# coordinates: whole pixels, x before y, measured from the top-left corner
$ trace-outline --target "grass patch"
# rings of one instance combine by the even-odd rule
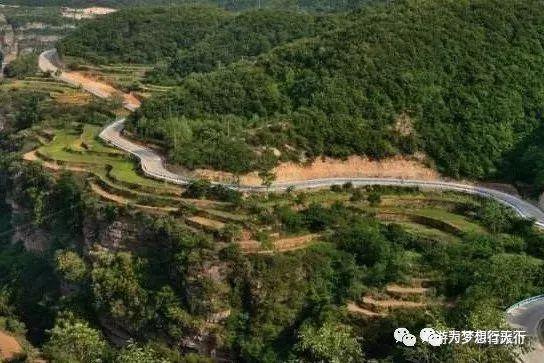
[[[416,223],[410,222],[399,222],[398,225],[408,232],[418,236],[421,236],[428,239],[439,242],[454,243],[460,241],[460,238],[450,233],[445,232],[441,230]]]
[[[120,182],[136,187],[141,186],[154,189],[159,193],[171,193],[175,190],[181,190],[179,188],[161,181],[157,181],[143,176],[139,174],[139,168],[136,162],[132,160],[125,154],[116,149],[108,147],[97,140],[97,135],[100,129],[98,126],[88,125],[84,125],[82,134],[75,129],[59,130],[55,132],[55,136],[50,143],[39,148],[38,152],[46,158],[64,164],[74,164],[88,168],[90,172],[104,179],[108,179],[108,170],[111,177]],[[73,145],[80,145],[83,140],[91,152],[82,147],[77,147],[76,151]]]
[[[469,220],[467,217],[440,209],[434,208],[428,208],[426,209],[420,209],[413,212],[413,214],[440,220],[444,222],[452,225],[466,233],[488,234],[488,231],[484,227]]]

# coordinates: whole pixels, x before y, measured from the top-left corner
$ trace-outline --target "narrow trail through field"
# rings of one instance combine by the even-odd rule
[[[42,160],[38,157],[36,149],[28,152],[23,155],[23,160],[28,161],[41,161],[41,163],[45,168],[56,171],[66,170],[68,171],[81,172],[85,173],[89,171],[82,167],[66,165],[60,165],[56,163],[48,161]]]
[[[104,199],[114,202],[121,205],[130,205],[130,200],[116,194],[109,193],[103,189],[97,184],[91,181],[89,184],[92,191]],[[138,204],[132,204],[135,208],[152,212],[158,212],[163,213],[174,212],[178,210],[178,208],[170,207],[156,207]]]

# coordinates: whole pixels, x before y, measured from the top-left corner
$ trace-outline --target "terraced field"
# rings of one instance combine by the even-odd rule
[[[4,82],[0,83],[0,89],[11,90],[18,90],[25,89],[33,91],[41,92],[56,93],[68,93],[72,92],[77,91],[77,88],[71,86],[59,81],[54,80],[50,78],[44,78],[35,76],[37,77],[27,77],[23,79],[19,80],[13,80],[9,82]]]
[[[444,299],[436,294],[436,286],[441,282],[435,279],[426,277],[412,277],[408,281],[400,283],[391,283],[380,289],[370,291],[355,301],[348,302],[347,307],[349,313],[368,319],[380,318],[385,317],[398,310],[409,310],[426,309],[438,307],[443,307],[447,308],[452,306],[452,302],[445,301]]]
[[[126,64],[118,64],[96,65],[88,64],[84,60],[72,57],[65,57],[65,64],[72,67],[94,79],[102,81],[118,89],[126,91],[136,90],[141,96],[145,97],[152,93],[157,93],[166,92],[173,87],[162,86],[150,84],[145,82],[144,76],[152,67],[148,65]]]
[[[55,131],[53,140],[37,150],[38,157],[46,161],[55,162],[61,165],[77,166],[86,168],[91,173],[106,183],[118,183],[121,190],[134,187],[139,190],[148,190],[158,194],[179,195],[181,191],[179,187],[150,179],[140,175],[136,164],[129,159],[125,154],[101,143],[97,138],[100,127],[91,125],[79,125],[75,128]]]
[[[228,203],[206,200],[198,200],[181,197],[183,190],[178,186],[147,178],[141,175],[137,163],[132,160],[125,154],[102,143],[97,136],[101,127],[87,124],[80,124],[66,129],[52,131],[53,135],[37,131],[35,136],[43,145],[27,153],[23,157],[26,161],[40,163],[45,167],[55,172],[69,170],[83,174],[86,178],[90,192],[96,195],[99,199],[120,205],[125,205],[149,212],[161,214],[178,213],[183,209],[184,219],[189,226],[203,230],[210,233],[219,233],[228,224],[235,224],[245,229],[246,216],[242,210],[235,214],[229,212],[230,207]]]
[[[324,189],[312,192],[301,192],[290,195],[283,194],[246,197],[247,202],[237,206],[224,202],[191,199],[183,196],[184,191],[180,186],[148,178],[140,172],[138,164],[123,152],[105,145],[98,137],[101,127],[89,124],[75,124],[66,128],[54,130],[35,130],[35,138],[43,145],[23,155],[27,161],[40,163],[45,167],[54,171],[70,170],[84,175],[87,181],[88,190],[101,200],[157,214],[172,214],[178,217],[191,228],[198,229],[221,237],[228,228],[234,228],[242,232],[235,239],[243,251],[248,253],[279,252],[298,250],[324,238],[304,230],[295,235],[287,233],[277,226],[272,228],[258,219],[249,206],[254,203],[262,209],[273,209],[279,206],[286,206],[296,210],[312,203],[331,205],[336,202],[342,202],[364,213],[374,215],[386,223],[396,223],[407,231],[434,241],[455,243],[466,233],[488,233],[486,229],[466,215],[460,212],[467,206],[479,203],[474,197],[457,193],[425,192],[414,190],[384,192],[378,205],[370,205],[362,190],[363,198],[353,201],[353,191]],[[260,242],[257,236],[263,233],[267,234],[266,243]]]

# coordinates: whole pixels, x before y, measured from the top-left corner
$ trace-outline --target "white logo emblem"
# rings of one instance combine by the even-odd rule
[[[415,346],[416,342],[417,342],[417,338],[409,332],[409,330],[405,328],[397,328],[394,332],[394,336],[396,343],[401,342],[405,345],[411,347]]]
[[[437,347],[441,345],[442,344],[442,340],[441,335],[431,328],[425,328],[420,331],[420,336],[421,340],[428,343],[432,346]]]

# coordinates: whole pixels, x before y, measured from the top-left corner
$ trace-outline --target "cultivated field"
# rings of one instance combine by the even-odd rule
[[[153,213],[178,215],[188,226],[221,236],[227,227],[237,226],[241,233],[235,238],[246,252],[279,251],[295,250],[321,240],[321,236],[305,231],[292,235],[278,227],[271,227],[263,216],[278,207],[288,207],[296,211],[313,203],[325,205],[341,202],[365,214],[374,215],[387,224],[396,223],[410,233],[435,241],[455,243],[464,235],[473,233],[486,234],[487,230],[472,217],[462,211],[481,202],[470,196],[454,193],[422,192],[418,190],[384,189],[379,203],[371,205],[367,199],[368,191],[362,190],[355,193],[353,189],[323,190],[311,192],[294,192],[290,194],[246,196],[239,205],[217,201],[192,199],[185,196],[183,188],[143,176],[137,162],[122,152],[103,144],[98,138],[100,126],[88,124],[75,124],[68,128],[55,130],[35,130],[35,139],[43,145],[23,155],[27,161],[37,162],[54,171],[71,170],[85,176],[90,192],[103,201],[132,207]]]

